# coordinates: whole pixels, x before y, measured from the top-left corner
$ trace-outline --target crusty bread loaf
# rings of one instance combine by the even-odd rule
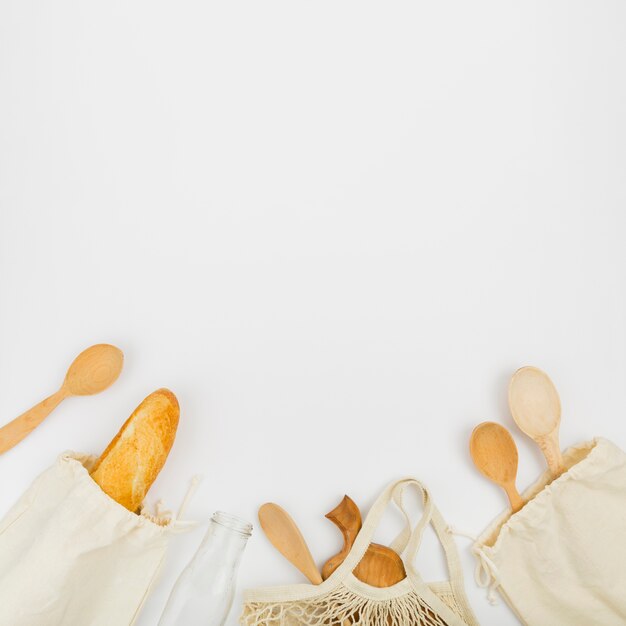
[[[159,389],[145,398],[128,419],[97,461],[91,472],[92,478],[109,496],[131,511],[137,511],[150,487],[163,467],[174,440],[179,419],[179,406],[175,395],[167,389]]]

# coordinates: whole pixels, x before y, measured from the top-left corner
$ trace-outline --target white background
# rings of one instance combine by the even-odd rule
[[[278,501],[294,515],[320,564],[340,547],[339,533],[323,516],[348,492],[365,510],[386,483],[407,473],[426,481],[447,521],[472,533],[479,533],[505,505],[504,495],[476,472],[468,456],[468,434],[480,420],[498,420],[512,429],[520,450],[519,487],[525,487],[545,466],[535,446],[514,428],[505,402],[508,378],[518,366],[533,363],[549,371],[563,396],[562,447],[601,433],[626,447],[626,251],[626,87],[626,5],[621,2],[211,2],[92,2],[4,0],[0,7],[0,413],[6,422],[58,387],[73,356],[91,343],[112,342],[125,350],[125,368],[117,384],[97,397],[69,399],[26,441],[0,458],[0,514],[66,448],[99,453],[143,396],[163,385],[175,390],[182,408],[178,437],[163,472],[148,496],[177,506],[193,473],[206,475],[188,515],[204,521],[218,508],[255,520],[257,507],[266,500]],[[256,530],[241,566],[240,587],[304,581]],[[200,540],[203,529],[175,539],[161,579],[145,608],[140,626],[155,626],[173,582]],[[517,623],[502,601],[493,609],[473,581],[469,541],[460,539],[468,592],[482,625],[505,626]],[[436,548],[419,558],[426,575],[441,576]],[[240,596],[228,623],[235,625]]]

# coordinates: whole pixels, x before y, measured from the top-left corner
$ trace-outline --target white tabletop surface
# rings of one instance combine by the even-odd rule
[[[5,422],[57,388],[73,355],[92,343],[111,342],[123,348],[127,362],[118,383],[101,395],[68,400],[27,440],[0,458],[0,515],[64,449],[99,453],[143,396],[163,385],[176,391],[182,410],[179,432],[167,464],[147,498],[177,506],[192,474],[206,476],[188,513],[204,522],[218,508],[255,520],[258,505],[277,500],[295,516],[320,564],[340,547],[339,533],[323,516],[348,492],[365,510],[388,481],[411,474],[427,483],[447,521],[471,533],[479,533],[506,504],[502,493],[475,472],[468,454],[468,433],[481,420],[498,420],[512,429],[520,452],[519,487],[526,486],[545,467],[540,453],[513,425],[505,402],[508,378],[519,365],[535,364],[550,372],[563,398],[562,447],[601,434],[626,447],[626,150],[626,5],[621,2],[255,2],[42,2],[5,0],[0,5],[0,410]],[[256,529],[240,571],[240,588],[304,580]],[[138,623],[155,626],[170,588],[199,541],[204,528],[175,539],[162,575]],[[518,623],[502,601],[492,608],[475,584],[468,540],[460,539],[468,593],[483,626],[508,626]],[[419,557],[426,577],[441,575],[438,551],[429,548]],[[241,596],[227,624],[236,625]]]

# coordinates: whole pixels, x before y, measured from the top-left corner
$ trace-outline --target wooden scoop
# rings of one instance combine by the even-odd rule
[[[123,365],[123,352],[114,346],[106,344],[98,344],[88,348],[79,354],[69,367],[64,382],[59,390],[0,429],[0,454],[4,453],[22,440],[40,424],[61,401],[70,396],[92,395],[107,389],[118,378]]]
[[[482,474],[495,483],[501,486],[506,491],[513,513],[517,512],[523,507],[524,503],[515,485],[518,463],[518,452],[515,444],[508,430],[499,424],[491,422],[483,422],[473,430],[470,440],[470,453],[475,465]]]
[[[547,374],[538,368],[527,366],[516,371],[511,379],[509,387],[509,405],[511,413],[518,427],[538,444],[546,459],[548,466],[554,477],[558,476],[563,473],[564,469],[558,434],[561,417],[561,405],[558,393],[553,383]]]
[[[358,579],[372,586],[379,587],[387,587],[395,584],[406,578],[406,573],[402,559],[395,551],[383,545],[372,543],[363,558],[353,572]],[[344,539],[344,545],[341,551],[325,563],[322,570],[322,576],[325,580],[341,565],[350,551],[362,526],[362,522],[360,510],[353,500],[346,495],[338,506],[325,516],[342,531]]]
[[[261,527],[270,541],[279,552],[307,577],[310,582],[316,585],[322,583],[323,581],[306,542],[295,522],[287,512],[278,505],[273,503],[266,503],[260,507],[258,514]]]

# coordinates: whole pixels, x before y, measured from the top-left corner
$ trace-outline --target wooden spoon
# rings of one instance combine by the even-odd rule
[[[295,522],[287,512],[278,505],[273,503],[266,503],[260,507],[258,515],[261,526],[269,540],[280,553],[305,575],[310,582],[316,585],[322,583],[323,581],[306,542]]]
[[[558,434],[561,417],[561,407],[559,395],[553,383],[546,373],[535,367],[527,366],[516,371],[511,379],[509,387],[509,405],[511,413],[518,427],[538,444],[546,459],[548,466],[554,477],[558,476],[563,473],[564,469]]]
[[[402,559],[393,549],[372,542],[363,558],[353,572],[358,579],[374,587],[389,587],[401,581],[407,576]],[[344,545],[341,551],[325,563],[322,570],[322,578],[327,579],[343,562],[349,553],[362,525],[361,513],[355,502],[346,495],[338,506],[326,515],[342,532],[344,539]]]
[[[98,344],[88,348],[79,354],[69,367],[64,382],[59,390],[0,429],[0,454],[4,453],[22,440],[40,424],[61,401],[70,396],[92,395],[107,389],[118,378],[123,365],[123,352],[114,346],[106,344]]]
[[[506,491],[513,513],[517,512],[523,507],[524,503],[515,485],[518,463],[518,452],[515,444],[508,430],[499,424],[491,422],[483,422],[473,430],[470,440],[470,453],[475,465],[482,474],[495,483],[501,486]]]

